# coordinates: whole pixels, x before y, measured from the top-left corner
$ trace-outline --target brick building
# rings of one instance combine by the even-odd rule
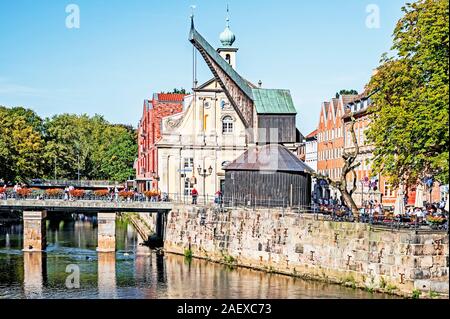
[[[135,167],[136,169],[136,185],[139,191],[145,191],[157,186],[158,177],[156,173],[158,167],[157,158],[158,160],[157,149],[154,144],[161,138],[161,121],[163,117],[174,115],[183,111],[183,106],[184,94],[172,94],[158,93],[154,95],[152,100],[144,100],[143,114],[138,126],[138,156]]]
[[[357,190],[352,196],[358,206],[365,204],[369,200],[376,200],[382,203],[386,207],[394,207],[397,197],[397,189],[392,187],[383,175],[372,176],[371,165],[371,161],[373,157],[374,146],[366,143],[365,133],[370,124],[369,112],[372,101],[370,95],[362,94],[345,106],[345,113],[342,119],[344,126],[344,151],[349,152],[354,151],[354,145],[350,131],[351,119],[351,114],[355,119],[355,124],[354,128],[359,148],[359,154],[356,161],[361,163],[359,167],[355,170],[357,177]],[[422,198],[426,201],[439,202],[441,195],[439,190],[439,186],[436,182],[433,188],[426,188]],[[407,191],[407,205],[414,205],[416,197],[416,187],[410,187]]]
[[[317,130],[317,172],[321,175],[327,176],[333,180],[339,180],[344,163],[342,156],[344,145],[344,134],[342,117],[344,114],[344,106],[356,98],[356,95],[342,95],[338,98],[334,98],[329,102],[323,102],[320,114],[319,123]],[[332,198],[339,199],[341,194],[337,189],[333,189],[331,186],[319,183],[321,197],[328,199]]]
[[[345,106],[345,113],[342,118],[344,126],[344,151],[349,153],[354,152],[355,148],[350,130],[351,124],[351,114],[355,119],[354,129],[359,149],[359,153],[356,160],[360,165],[355,170],[357,181],[357,189],[353,196],[355,203],[359,206],[363,206],[370,200],[380,202],[391,202],[395,204],[396,198],[396,193],[387,188],[390,186],[385,183],[385,179],[381,176],[372,176],[371,167],[371,160],[373,156],[374,147],[366,143],[365,133],[369,126],[370,122],[367,111],[371,104],[370,96],[362,94]],[[353,182],[353,175],[348,175],[349,182]]]

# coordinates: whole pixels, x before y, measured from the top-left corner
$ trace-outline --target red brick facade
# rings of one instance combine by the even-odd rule
[[[368,128],[370,124],[370,119],[367,112],[372,100],[363,94],[354,101],[348,104],[342,119],[344,123],[344,150],[350,152],[354,150],[354,147],[351,136],[350,129],[351,122],[350,113],[354,115],[355,121],[354,128],[360,152],[356,160],[362,164],[356,169],[357,179],[358,182],[366,178],[370,179],[372,177],[372,165],[374,146],[366,143],[365,132]],[[363,186],[363,191],[360,189],[357,190],[354,199],[358,206],[362,203],[361,194],[365,199],[369,199],[371,194],[377,200],[382,202],[383,206],[394,206],[397,199],[397,189],[394,189],[388,182],[386,177],[380,174],[374,178],[378,179],[377,187],[377,191],[373,191],[369,190],[368,186]],[[440,195],[439,184],[436,182],[434,186],[430,192],[428,188],[424,194],[424,200],[434,202],[440,201]],[[409,187],[407,190],[407,205],[414,205],[416,198],[416,187]]]
[[[183,111],[183,104],[184,94],[155,94],[152,100],[148,100],[144,101],[143,115],[139,123],[138,132],[138,157],[136,165],[136,173],[138,188],[140,191],[147,190],[150,188],[157,187],[156,183],[153,179],[153,172],[157,172],[158,163],[157,162],[158,157],[155,145],[161,137],[161,118],[179,113]]]

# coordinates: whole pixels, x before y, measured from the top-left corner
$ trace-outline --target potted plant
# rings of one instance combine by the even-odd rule
[[[108,197],[109,193],[108,190],[104,189],[100,190],[95,190],[94,193],[95,197],[98,198],[104,198]]]
[[[74,189],[76,190],[72,190],[69,192],[72,197],[75,198],[79,199],[83,197],[84,197],[85,193],[85,191],[83,190],[78,190]]]
[[[119,192],[119,196],[120,198],[128,200],[132,198],[134,194],[134,193],[130,191],[126,191],[124,190]]]
[[[45,192],[46,196],[49,198],[58,198],[63,195],[64,191],[65,190],[59,189],[47,189]]]
[[[17,194],[20,196],[18,197],[25,198],[31,195],[31,189],[26,188],[22,188],[17,190]]]

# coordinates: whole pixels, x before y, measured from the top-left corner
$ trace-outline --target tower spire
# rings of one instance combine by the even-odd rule
[[[229,27],[229,23],[230,19],[229,12],[229,5],[227,2],[227,10],[226,23],[226,27],[230,28]]]
[[[232,31],[230,29],[229,20],[230,22],[229,11],[229,6],[227,3],[226,27],[225,30],[220,35],[220,40],[223,46],[226,47],[231,47],[233,44],[236,38]]]

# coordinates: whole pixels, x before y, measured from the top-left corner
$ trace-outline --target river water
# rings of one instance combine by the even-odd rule
[[[182,256],[167,254],[162,256],[138,244],[138,236],[132,225],[122,220],[117,220],[116,227],[117,252],[110,254],[96,254],[97,232],[95,220],[78,220],[67,218],[63,220],[47,220],[47,251],[43,253],[22,253],[22,224],[17,224],[0,226],[0,298],[34,298],[57,299],[87,298],[92,299],[114,298],[135,299],[147,298],[151,299],[162,298],[198,299],[211,298],[272,298],[276,299],[301,298],[391,298],[382,294],[371,294],[365,291],[312,281],[307,281],[282,275],[272,274],[241,268],[232,268],[206,261],[193,259],[189,261]],[[76,284],[77,273],[79,280],[79,289]]]

